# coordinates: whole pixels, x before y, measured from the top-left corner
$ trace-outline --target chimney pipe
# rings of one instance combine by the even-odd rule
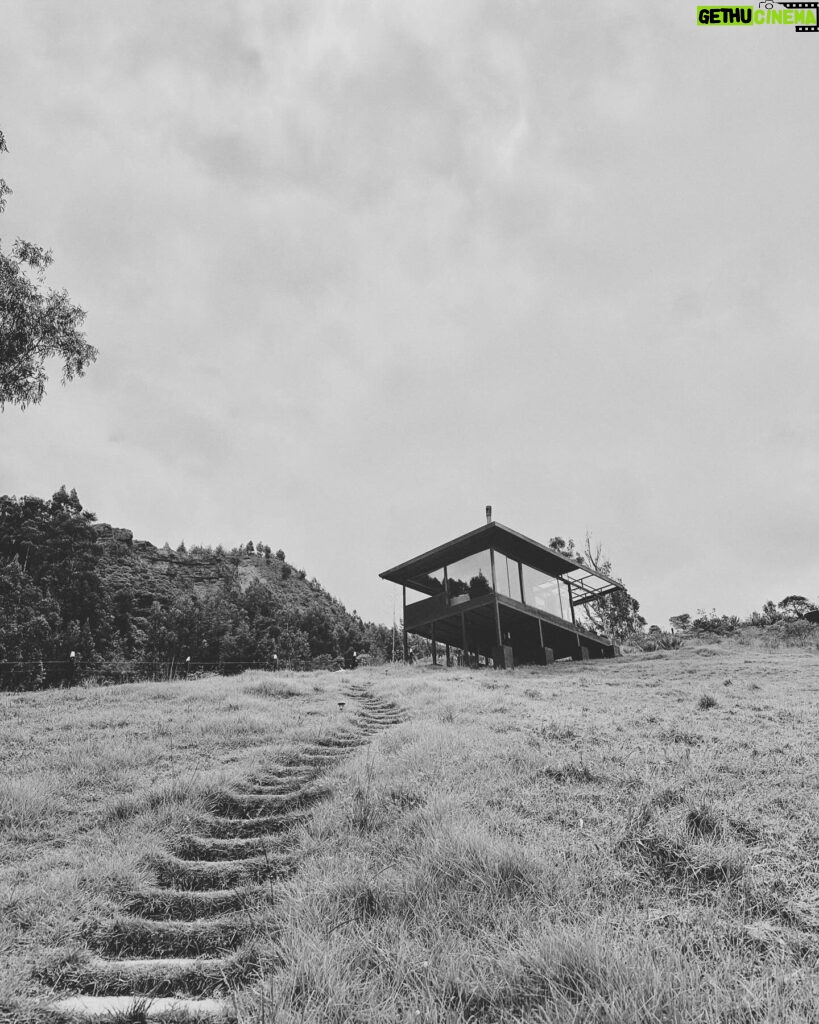
[[[487,505],[485,510],[486,512],[486,520],[487,524],[492,522],[492,505]]]

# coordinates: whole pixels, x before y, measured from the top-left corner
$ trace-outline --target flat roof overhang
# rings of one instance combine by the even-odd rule
[[[621,583],[598,571],[574,561],[554,549],[539,543],[499,523],[491,522],[379,574],[381,578],[402,585],[407,585],[420,592],[434,594],[434,590],[419,584],[417,577],[429,573],[489,548],[572,585],[572,605],[577,606],[625,588]]]

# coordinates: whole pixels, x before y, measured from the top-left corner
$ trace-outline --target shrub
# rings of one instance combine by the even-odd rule
[[[680,649],[683,640],[678,636],[669,632],[665,632],[654,626],[652,631],[645,635],[641,634],[635,634],[629,638],[629,645],[645,652],[650,652],[662,650]]]
[[[709,633],[717,635],[729,635],[734,633],[741,623],[737,616],[717,615],[715,608],[709,613],[700,609],[697,616],[692,623],[692,627],[699,632]]]
[[[770,641],[767,645],[776,648],[780,643],[787,646],[802,647],[819,646],[819,626],[804,620],[782,620],[765,630],[765,640]]]

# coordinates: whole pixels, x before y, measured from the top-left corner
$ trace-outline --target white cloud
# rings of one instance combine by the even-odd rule
[[[376,571],[478,522],[491,500],[501,520],[541,538],[591,530],[604,542],[653,621],[698,605],[745,611],[788,570],[807,592],[818,568],[809,514],[817,499],[814,315],[814,142],[803,117],[816,66],[809,44],[792,32],[706,32],[683,9],[563,6],[481,3],[245,2],[206,11],[193,4],[12,2],[6,6],[0,60],[3,127],[12,151],[2,169],[15,191],[0,227],[55,247],[54,279],[89,309],[88,332],[102,355],[85,380],[51,392],[42,408],[0,419],[0,490],[48,494],[64,481],[102,516],[152,539],[234,543],[253,535],[285,549],[350,605],[383,619],[392,600]]]

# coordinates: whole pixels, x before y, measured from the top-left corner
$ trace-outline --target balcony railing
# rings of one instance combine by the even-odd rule
[[[456,595],[448,598],[443,592],[431,597],[407,604],[405,609],[404,622],[405,628],[411,631],[415,628],[446,616],[448,611],[455,612],[458,607],[473,600],[468,594]],[[501,603],[524,610],[546,622],[576,633],[583,637],[599,642],[608,643],[608,638],[598,636],[583,626],[572,622],[549,612],[499,594]],[[489,597],[482,594],[481,597]]]
[[[441,593],[432,597],[406,605],[404,619],[405,628],[411,629],[415,626],[428,622],[443,615],[450,604],[445,593]]]

